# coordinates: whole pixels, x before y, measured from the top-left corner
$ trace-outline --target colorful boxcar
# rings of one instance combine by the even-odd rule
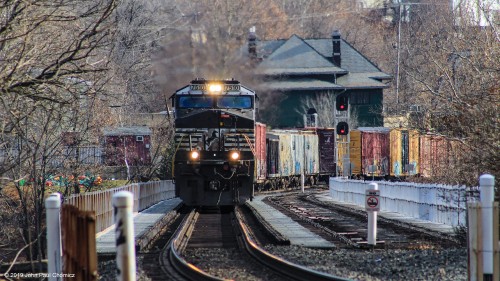
[[[420,174],[425,177],[439,177],[444,176],[446,172],[449,168],[449,164],[450,153],[452,145],[450,141],[441,136],[432,135],[428,134],[429,135],[420,135]]]
[[[267,147],[268,151],[267,162],[268,178],[285,178],[284,185],[292,181],[295,183],[299,180],[301,175],[310,176],[317,176],[319,172],[318,136],[314,132],[294,130],[274,130],[267,133]]]
[[[391,176],[397,176],[395,177],[415,175],[418,174],[419,168],[419,135],[417,130],[392,129],[390,132],[390,164]]]
[[[389,150],[389,137],[390,129],[381,127],[363,127],[350,131],[350,159],[352,166],[352,175],[383,177],[389,175],[389,161],[390,157]]]

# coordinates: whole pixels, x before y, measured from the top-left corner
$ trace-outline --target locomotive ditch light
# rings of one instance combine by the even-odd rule
[[[231,152],[230,153],[230,160],[237,161],[235,160],[239,160],[240,156],[240,152],[238,151],[233,151]]]
[[[198,151],[194,150],[195,151],[191,151],[190,154],[191,159],[195,160],[199,159],[200,154],[199,153]]]
[[[210,84],[208,88],[210,93],[213,94],[217,94],[221,93],[222,89],[222,85],[220,84]]]

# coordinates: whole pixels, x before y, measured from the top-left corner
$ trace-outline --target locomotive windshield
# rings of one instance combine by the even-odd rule
[[[181,108],[212,108],[213,104],[213,102],[212,97],[206,96],[182,96],[180,97],[179,98],[178,107]]]
[[[178,108],[212,108],[235,109],[252,109],[252,98],[249,96],[221,96],[217,97],[216,103],[214,107],[214,96],[197,96],[188,95],[184,96],[180,96],[178,100]]]
[[[217,107],[220,108],[235,108],[248,109],[252,108],[252,100],[250,96],[220,96],[217,102]]]

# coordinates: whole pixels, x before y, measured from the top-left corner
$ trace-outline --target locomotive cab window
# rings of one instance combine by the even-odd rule
[[[248,109],[252,108],[252,100],[250,96],[222,96],[218,98],[217,105],[218,108],[233,108]]]
[[[206,96],[180,96],[178,100],[178,107],[181,108],[212,108],[213,104],[213,100],[212,97]]]

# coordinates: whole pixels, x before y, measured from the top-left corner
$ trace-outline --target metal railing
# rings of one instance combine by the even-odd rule
[[[64,199],[64,203],[73,205],[84,211],[95,211],[96,221],[96,233],[100,232],[113,225],[113,214],[112,197],[116,192],[123,191],[130,191],[134,196],[133,212],[139,212],[163,200],[170,199],[175,197],[175,187],[172,181],[154,181],[156,182],[135,183],[120,187],[107,190],[85,193],[78,195],[74,195]]]
[[[377,181],[380,191],[380,211],[393,212],[419,219],[453,226],[466,225],[466,204],[477,200],[478,196],[477,187],[473,188],[469,188],[464,186],[452,186],[437,184],[424,184],[401,182],[391,182]],[[331,197],[338,201],[350,203],[361,207],[365,207],[365,190],[368,189],[369,181],[349,180],[338,178],[330,178],[329,188]]]

